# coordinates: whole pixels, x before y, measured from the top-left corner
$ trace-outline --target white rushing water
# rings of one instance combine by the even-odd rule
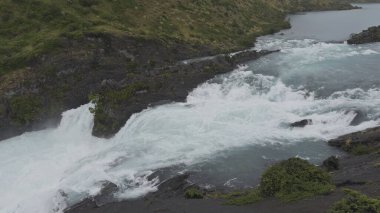
[[[333,44],[304,39],[298,40],[275,38],[263,38],[257,43],[256,49],[281,49],[281,52],[265,57],[201,85],[189,94],[186,102],[170,104],[148,109],[131,117],[117,135],[111,139],[99,139],[92,136],[93,117],[89,110],[90,104],[63,113],[63,118],[58,128],[28,133],[0,142],[0,213],[41,213],[60,212],[66,207],[88,196],[98,194],[104,181],[114,182],[121,189],[116,197],[123,199],[141,196],[156,189],[159,179],[148,181],[146,177],[158,169],[182,164],[188,166],[208,161],[222,151],[255,146],[292,145],[307,141],[322,143],[337,136],[379,125],[380,111],[380,84],[378,80],[380,52],[380,44],[353,46],[342,44]],[[313,119],[313,124],[301,129],[290,129],[287,124],[302,119]],[[349,125],[359,109],[367,118],[359,125],[353,126]],[[263,158],[271,158],[270,153],[262,153]],[[354,74],[355,80],[349,77]],[[310,78],[314,79],[311,85]]]
[[[256,144],[264,145],[300,142],[311,138],[325,140],[347,133],[378,125],[378,118],[380,114],[380,91],[377,87],[368,90],[356,89],[338,91],[325,98],[315,98],[313,92],[287,86],[276,77],[257,74],[245,67],[241,67],[230,74],[221,76],[196,88],[188,97],[187,102],[171,104],[149,109],[133,116],[114,138],[108,140],[98,139],[91,136],[93,117],[87,105],[65,112],[59,128],[29,133],[4,141],[0,142],[0,212],[52,212],[62,210],[67,202],[71,204],[86,196],[98,193],[102,182],[106,180],[116,183],[122,190],[118,196],[122,198],[137,197],[155,189],[157,180],[147,181],[144,177],[156,169],[179,164],[191,165],[206,160],[221,151],[233,148]],[[349,126],[355,115],[350,109],[359,109],[368,113],[369,120],[357,126]],[[290,129],[284,124],[306,118],[313,119],[314,124],[303,129]],[[350,57],[342,47],[340,53],[342,57]],[[360,54],[365,57],[370,50],[364,50]],[[307,63],[303,59],[293,63]]]

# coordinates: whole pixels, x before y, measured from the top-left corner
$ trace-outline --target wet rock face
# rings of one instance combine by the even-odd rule
[[[312,125],[312,123],[313,123],[311,119],[305,119],[303,120],[302,120],[289,124],[290,127],[295,128],[302,128],[308,125]]]
[[[367,43],[380,42],[380,26],[376,26],[378,27],[371,27],[366,30],[365,30],[360,33],[351,35],[351,38],[346,42],[349,44],[363,44]]]
[[[355,115],[354,119],[351,121],[350,125],[352,126],[356,126],[362,123],[363,122],[368,120],[368,118],[366,112],[364,112],[359,110],[356,110],[352,111],[346,111],[346,114],[350,113],[354,113]]]
[[[159,199],[164,199],[176,197],[182,197],[185,193],[185,192],[189,187],[193,187],[200,188],[197,186],[195,186],[187,180],[191,174],[181,174],[167,179],[157,186],[157,191],[149,194],[144,197],[144,200],[151,201]],[[97,196],[87,198],[76,204],[64,210],[64,212],[68,212],[72,213],[81,212],[85,209],[95,209],[121,201],[114,197],[114,195],[118,190],[117,185],[111,182],[104,181],[100,192]],[[148,177],[148,179],[157,177],[160,175],[157,173],[153,173],[152,177]],[[124,202],[129,202],[128,200]]]
[[[342,136],[336,139],[334,139],[327,142],[331,146],[337,147],[342,149],[343,150],[353,154],[359,155],[373,153],[380,152],[380,127],[377,127],[373,128],[358,132]]]

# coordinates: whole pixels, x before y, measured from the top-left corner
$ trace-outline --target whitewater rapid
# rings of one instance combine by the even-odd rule
[[[185,103],[175,103],[147,109],[131,117],[120,131],[112,139],[100,139],[92,136],[93,116],[89,110],[90,104],[64,112],[61,123],[57,128],[28,133],[0,142],[0,213],[39,213],[58,212],[88,196],[95,195],[99,192],[104,181],[114,182],[121,189],[115,196],[119,199],[139,197],[156,190],[157,184],[163,180],[156,179],[148,181],[147,177],[157,169],[180,165],[190,166],[202,162],[207,162],[219,153],[228,150],[253,146],[292,145],[306,141],[325,142],[340,135],[361,130],[379,125],[380,109],[380,84],[364,88],[352,88],[341,90],[330,89],[326,96],[318,95],[318,90],[312,90],[305,85],[291,85],[284,80],[289,74],[303,76],[326,63],[341,63],[340,60],[351,61],[359,57],[364,60],[375,60],[379,59],[380,45],[349,46],[345,44],[336,44],[306,40],[260,40],[255,48],[263,49],[280,48],[281,52],[261,59],[248,66],[242,66],[228,74],[218,76],[194,89],[189,95]],[[287,124],[303,119],[313,119],[313,124],[301,129],[289,128]],[[357,110],[366,113],[366,120],[356,126],[350,126]],[[263,71],[277,70],[275,76]]]

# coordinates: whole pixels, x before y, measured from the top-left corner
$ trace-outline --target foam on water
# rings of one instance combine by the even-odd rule
[[[305,141],[323,142],[337,136],[379,125],[380,111],[380,91],[378,82],[369,88],[351,88],[345,85],[336,90],[330,88],[327,96],[317,95],[319,88],[325,87],[329,79],[334,79],[338,82],[347,82],[351,85],[350,79],[341,76],[330,77],[331,73],[345,73],[351,75],[343,65],[349,63],[362,63],[362,69],[379,73],[371,67],[364,67],[363,61],[379,63],[380,44],[353,46],[320,42],[311,39],[295,40],[272,38],[262,38],[257,42],[256,49],[281,49],[280,53],[273,54],[256,61],[248,66],[243,66],[229,74],[219,76],[201,85],[190,93],[185,103],[175,103],[148,109],[131,117],[120,131],[111,139],[99,139],[92,136],[93,116],[89,111],[90,104],[63,113],[63,118],[58,128],[24,134],[14,138],[0,142],[0,213],[39,213],[58,212],[88,196],[96,195],[100,190],[105,180],[117,184],[120,189],[116,196],[121,199],[139,197],[157,189],[157,185],[161,180],[156,179],[148,181],[148,176],[158,169],[182,164],[188,166],[207,161],[219,153],[227,150],[255,145],[264,146],[294,144]],[[304,85],[301,77],[297,86],[285,81],[296,76],[304,77],[310,74],[323,78],[323,84],[317,84],[317,89]],[[288,123],[311,118],[314,123],[301,129],[288,127]],[[367,115],[367,120],[356,126],[350,125],[358,109]],[[233,186],[238,179],[231,179],[226,185]],[[371,79],[377,79],[375,75],[368,75],[368,83]],[[272,70],[276,71],[278,75],[267,74]],[[359,74],[356,78],[361,79],[366,76]],[[334,68],[330,73],[326,66]]]
[[[200,86],[189,95],[186,103],[179,103],[161,106],[134,115],[114,138],[108,140],[98,139],[91,136],[93,117],[88,109],[91,105],[85,105],[79,108],[65,112],[59,128],[23,134],[24,135],[0,142],[0,195],[0,212],[49,212],[60,211],[68,205],[72,204],[89,195],[95,195],[100,191],[102,181],[110,181],[117,184],[123,190],[118,193],[119,198],[128,198],[140,196],[156,189],[157,180],[147,181],[146,176],[156,169],[179,164],[190,165],[207,159],[223,150],[255,144],[265,145],[283,143],[296,143],[309,138],[314,138],[326,140],[337,136],[377,125],[380,109],[380,92],[377,88],[366,91],[359,89],[337,92],[325,99],[316,99],[312,92],[288,87],[275,77],[255,74],[244,66],[228,75],[222,76]],[[367,111],[370,120],[358,126],[349,126],[355,114],[346,110],[355,108]],[[290,129],[284,124],[306,118],[313,118],[314,124],[303,129]]]

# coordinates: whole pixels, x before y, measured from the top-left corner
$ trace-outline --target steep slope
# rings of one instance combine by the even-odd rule
[[[90,94],[106,95],[115,93],[102,93],[104,86],[109,90],[123,91],[142,79],[152,81],[158,78],[167,78],[162,84],[174,88],[181,88],[180,81],[173,87],[171,80],[176,79],[188,80],[193,79],[191,85],[195,85],[216,70],[206,63],[198,66],[198,70],[206,71],[202,78],[181,74],[173,78],[168,78],[168,68],[185,59],[242,49],[252,45],[257,36],[277,31],[290,26],[285,19],[287,13],[298,11],[338,9],[352,9],[351,5],[328,0],[193,0],[169,0],[163,1],[149,0],[3,0],[0,3],[0,139],[12,136],[29,130],[47,127],[46,122],[52,118],[51,123],[56,124],[60,117],[61,112],[87,102]],[[119,106],[116,104],[106,107],[108,113],[102,114],[106,121],[112,109]],[[127,95],[121,97],[128,99],[136,94],[127,89]],[[134,112],[143,109],[145,105],[131,107]],[[110,135],[109,129],[104,129],[100,135]],[[171,88],[162,88],[168,92]],[[118,126],[111,129],[117,130]]]
[[[351,9],[350,5],[342,3],[337,3],[330,0],[306,0],[302,1],[294,0],[238,0],[234,1],[226,0],[184,0],[180,1],[174,0],[161,1],[135,0],[121,1],[87,0],[4,0],[0,2],[0,75],[9,70],[22,67],[42,54],[60,48],[63,38],[78,38],[89,32],[106,32],[116,35],[125,35],[149,38],[174,39],[194,44],[204,44],[220,51],[228,51],[234,49],[238,49],[251,44],[255,36],[273,32],[289,25],[284,20],[284,15],[288,12],[312,10],[341,9]]]

